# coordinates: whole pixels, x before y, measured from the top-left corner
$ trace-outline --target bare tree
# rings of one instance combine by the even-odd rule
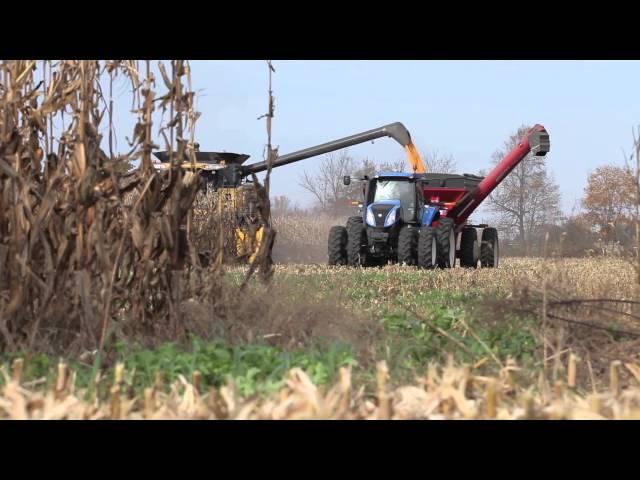
[[[421,155],[426,167],[427,172],[436,173],[454,173],[457,168],[456,162],[452,154],[446,153],[442,153],[435,149],[427,149],[429,150],[423,151]]]
[[[290,198],[285,195],[275,196],[271,201],[272,209],[273,214],[278,215],[287,215],[293,208],[293,206]]]
[[[355,162],[345,149],[339,152],[333,152],[325,155],[316,173],[311,175],[305,170],[298,182],[300,186],[312,194],[315,198],[319,207],[325,210],[333,210],[336,214],[350,190],[348,186],[343,185],[343,176],[354,174]]]
[[[628,170],[630,171],[633,178],[634,194],[634,199],[635,207],[634,211],[635,235],[635,251],[634,253],[636,257],[635,267],[637,276],[637,283],[640,284],[640,127],[638,127],[636,132],[632,130],[633,142],[633,152],[628,160],[625,158]],[[633,164],[634,158],[635,154],[635,164]]]
[[[510,174],[505,177],[489,198],[487,204],[488,210],[494,214],[497,227],[509,235],[516,237],[520,244],[523,253],[530,254],[530,248],[534,236],[542,230],[544,226],[556,223],[561,217],[559,187],[548,173],[546,168],[545,157],[538,157],[528,154]],[[495,152],[493,156],[493,165],[499,163],[504,156],[517,145],[520,139],[530,127],[522,126],[505,143],[503,149]]]
[[[318,207],[326,211],[330,211],[335,215],[343,214],[351,211],[353,201],[360,201],[362,194],[362,184],[355,179],[374,176],[375,172],[386,171],[408,171],[407,158],[400,158],[394,161],[376,162],[369,158],[365,158],[358,162],[351,157],[345,149],[339,152],[330,153],[324,156],[316,173],[312,174],[305,171],[298,181],[299,185],[314,196]],[[428,171],[440,173],[450,173],[455,170],[456,164],[451,154],[440,154],[436,149],[427,153],[424,158]],[[348,186],[343,185],[343,179],[344,175],[351,175],[355,180]]]
[[[365,156],[359,163],[354,160],[354,169],[351,173],[352,176],[359,178],[370,177],[374,175],[379,168],[375,161]]]
[[[421,157],[425,165],[427,172],[434,173],[454,173],[457,168],[456,162],[452,154],[446,153],[442,153],[435,149],[430,149],[421,151]],[[410,169],[406,157],[403,157],[393,162],[387,162],[379,164],[381,169],[393,171],[409,171]]]
[[[407,167],[408,169],[406,158],[400,158],[395,161],[385,162],[381,163],[376,166],[376,169],[380,171],[396,171],[400,172],[407,171]]]

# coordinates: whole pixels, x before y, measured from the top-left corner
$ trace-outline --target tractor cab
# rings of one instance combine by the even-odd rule
[[[365,194],[364,221],[369,227],[386,229],[405,224],[416,224],[418,220],[418,213],[422,206],[422,190],[419,184],[420,175],[394,172],[381,172],[369,180]]]

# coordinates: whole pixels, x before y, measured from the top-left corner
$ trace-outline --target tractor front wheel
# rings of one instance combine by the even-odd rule
[[[342,226],[335,226],[330,229],[328,241],[328,265],[347,265],[347,254],[346,247],[348,238],[347,229]]]
[[[400,229],[398,240],[398,247],[397,251],[398,255],[398,263],[401,265],[408,265],[412,266],[416,264],[418,233],[416,229],[405,225]]]
[[[358,224],[362,225],[363,224],[363,220],[361,216],[352,216],[348,218],[346,224],[346,229],[348,230],[352,224]]]
[[[366,252],[363,251],[367,243],[366,229],[361,218],[352,217],[346,226],[348,236],[346,248],[347,256],[347,264],[352,267],[363,266],[368,266],[366,259]]]

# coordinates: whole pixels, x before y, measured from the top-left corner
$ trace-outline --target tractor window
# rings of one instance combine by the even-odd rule
[[[376,185],[375,194],[373,201],[375,202],[383,200],[400,200],[403,205],[414,202],[415,198],[415,188],[412,182],[392,180],[379,180]]]
[[[413,217],[415,213],[416,203],[416,191],[414,182],[394,180],[378,180],[376,183],[373,202],[384,200],[400,200],[405,221],[410,221]]]

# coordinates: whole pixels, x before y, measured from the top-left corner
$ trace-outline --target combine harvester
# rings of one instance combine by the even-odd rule
[[[414,173],[381,172],[373,177],[363,179],[363,200],[360,216],[349,217],[346,226],[331,227],[328,242],[329,264],[369,267],[395,263],[418,266],[426,269],[454,267],[459,257],[461,266],[469,268],[485,267],[494,268],[498,266],[499,246],[497,230],[486,225],[473,225],[466,223],[469,216],[500,183],[530,152],[537,156],[545,156],[550,150],[549,135],[542,125],[535,125],[486,177],[464,174],[426,173],[419,155],[410,155]],[[404,146],[412,145],[408,131],[398,123],[385,128],[398,133],[392,137]],[[347,175],[343,183],[349,186],[351,179]]]
[[[367,267],[384,265],[390,262],[430,268],[452,268],[458,256],[462,266],[475,268],[480,260],[482,267],[496,267],[498,263],[498,238],[496,230],[485,225],[467,225],[468,217],[505,177],[530,152],[543,157],[549,150],[549,137],[544,127],[537,125],[527,132],[517,146],[484,178],[468,174],[459,175],[451,174],[427,173],[408,131],[401,122],[391,124],[281,156],[272,161],[271,167],[275,168],[386,136],[392,138],[405,148],[414,173],[382,172],[371,178],[363,178],[363,200],[361,215],[350,217],[345,227],[337,226],[331,228],[328,241],[329,264]],[[260,246],[262,227],[256,210],[257,200],[254,188],[247,177],[267,170],[269,166],[266,161],[244,165],[249,155],[217,152],[196,152],[196,164],[186,158],[172,166],[167,152],[156,152],[156,157],[160,160],[159,169],[180,168],[199,172],[203,182],[223,199],[220,210],[237,216],[237,257],[251,261]],[[343,180],[346,186],[350,184],[351,178],[347,176]]]

